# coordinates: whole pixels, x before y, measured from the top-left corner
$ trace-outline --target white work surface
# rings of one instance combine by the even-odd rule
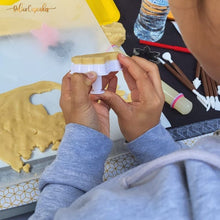
[[[43,50],[38,40],[30,33],[0,37],[0,93],[3,93],[15,88],[40,81],[52,81],[61,83],[63,75],[70,70],[72,56],[92,53],[105,52],[111,46],[85,1],[82,8],[81,17],[78,17],[76,28],[59,30],[60,36],[58,46]],[[40,95],[34,95],[31,100],[33,104],[43,104],[51,115],[61,110],[59,104],[60,91],[54,89],[54,91]],[[118,126],[116,115],[111,110],[111,139],[116,142],[122,139],[122,135]],[[43,154],[36,149],[33,154],[31,160],[35,160],[48,157],[57,153],[49,149]],[[119,89],[124,90],[128,93],[128,89],[122,77],[122,73],[119,73]],[[8,165],[0,161],[0,168],[8,167]],[[163,117],[162,123],[167,127],[166,121]],[[79,28],[79,22],[81,22],[81,27]],[[0,177],[0,184],[2,179],[4,177]]]

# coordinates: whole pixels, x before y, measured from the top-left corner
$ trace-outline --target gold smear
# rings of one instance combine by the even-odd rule
[[[20,172],[23,167],[25,172],[29,172],[29,164],[24,166],[21,157],[27,160],[30,159],[33,150],[36,146],[43,152],[51,144],[55,145],[56,150],[63,135],[65,124],[62,112],[60,112],[50,116],[42,105],[33,105],[29,100],[31,95],[50,91],[54,89],[60,89],[60,85],[54,82],[42,81],[33,84],[17,88],[6,93],[0,94],[0,138],[1,142],[0,147],[0,159],[10,165],[15,171]]]
[[[57,141],[56,141],[52,147],[52,150],[58,150],[60,144],[60,140],[59,140]]]
[[[116,94],[120,96],[125,102],[131,102],[132,101],[131,98],[131,94],[129,93],[126,97],[126,92],[124,90],[120,90],[118,86],[116,90]]]
[[[30,164],[27,163],[27,164],[23,166],[23,171],[27,173],[31,172],[30,171]]]
[[[105,34],[108,39],[112,45],[115,45],[119,47],[123,44],[126,38],[126,31],[122,24],[118,22],[113,22],[113,23],[101,26],[101,27]]]
[[[132,94],[128,94],[127,99],[124,101],[128,102],[132,102],[131,95]]]
[[[117,94],[124,99],[126,99],[124,97],[125,95],[125,91],[121,90],[118,90],[117,88],[116,93]]]
[[[75,64],[84,64],[88,65],[99,64],[104,64],[108,61],[114,60],[118,60],[117,59],[118,52],[107,52],[103,53],[89,54],[88,55],[78,56],[72,57],[72,62]]]

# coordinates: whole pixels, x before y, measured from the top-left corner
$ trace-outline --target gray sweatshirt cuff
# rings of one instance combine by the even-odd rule
[[[89,190],[102,182],[102,178],[104,170],[104,164],[107,157],[110,152],[112,145],[112,141],[108,137],[97,131],[93,129],[77,124],[71,124],[66,125],[65,133],[59,148],[57,156],[55,160],[44,172],[40,180],[39,186],[41,191],[45,185],[49,183],[63,184],[75,187],[85,192]]]
[[[143,163],[148,162],[157,158],[175,151],[180,149],[181,147],[182,146],[175,142],[167,130],[159,123],[159,124],[154,127],[143,134],[131,142],[128,143],[127,146],[130,152],[134,155],[136,159],[140,164]]]

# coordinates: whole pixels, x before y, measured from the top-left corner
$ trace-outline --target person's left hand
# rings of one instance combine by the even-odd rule
[[[83,125],[94,129],[104,134],[109,137],[110,133],[109,118],[109,106],[104,103],[105,102],[99,101],[98,95],[91,95],[90,92],[92,84],[96,79],[97,77],[96,73],[90,72],[86,74],[76,73],[72,74],[68,73],[63,77],[61,92],[60,105],[62,109],[64,116],[66,124],[71,123],[75,123]],[[108,84],[107,90],[114,92],[116,91],[117,82],[117,78],[114,73],[111,73],[103,78],[103,89]]]

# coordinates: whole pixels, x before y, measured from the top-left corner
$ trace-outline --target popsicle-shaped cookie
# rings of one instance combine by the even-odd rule
[[[78,56],[72,57],[71,73],[85,73],[93,71],[97,73],[97,79],[93,84],[91,93],[94,94],[100,94],[104,92],[103,88],[102,87],[102,76],[108,75],[111,72],[116,72],[121,70],[121,66],[118,60],[117,59],[118,52],[106,52],[106,53],[86,54],[88,55]]]

